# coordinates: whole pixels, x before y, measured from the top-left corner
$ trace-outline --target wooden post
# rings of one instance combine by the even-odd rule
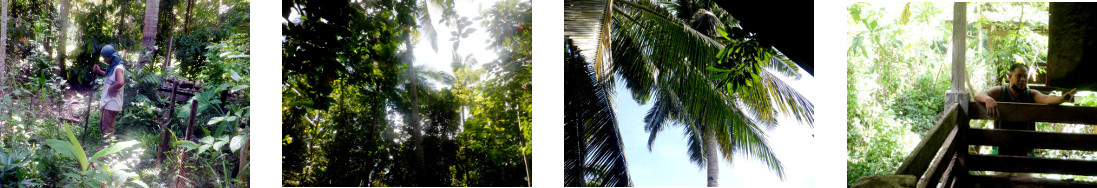
[[[965,2],[956,2],[954,5],[953,32],[952,41],[952,71],[951,88],[946,94],[946,105],[954,103],[959,103],[961,108],[961,112],[968,112],[968,107],[970,99],[970,95],[965,91],[963,87],[966,80],[966,67],[965,63],[966,43],[966,12],[967,10]]]
[[[189,122],[187,128],[185,132],[186,137],[184,137],[188,140],[194,140],[195,136],[191,133],[193,129],[193,125],[195,121],[197,108],[197,101],[194,101],[191,106],[191,109],[190,114],[188,120]]]
[[[170,144],[168,143],[170,140],[169,134],[170,124],[173,119],[174,119],[175,115],[176,92],[178,91],[179,87],[179,82],[173,80],[172,83],[173,83],[171,95],[169,97],[169,111],[167,120],[160,125],[161,137],[162,142],[160,146],[158,151],[157,162],[159,164],[165,156],[166,152],[170,149]]]

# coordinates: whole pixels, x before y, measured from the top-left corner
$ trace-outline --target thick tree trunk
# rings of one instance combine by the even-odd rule
[[[60,23],[59,27],[60,33],[59,46],[57,46],[58,51],[57,62],[60,69],[59,77],[66,78],[66,66],[65,62],[66,58],[67,47],[69,12],[71,7],[70,0],[61,0],[61,4]]]
[[[718,187],[719,169],[719,150],[717,146],[715,135],[715,131],[707,131],[703,137],[705,146],[705,150],[707,169],[707,187]]]
[[[152,55],[155,50],[154,42],[156,37],[158,20],[159,6],[160,5],[159,0],[146,0],[144,16],[144,24],[142,34],[142,44],[145,48],[144,53],[141,54],[140,59],[137,65],[138,68],[144,67],[144,65],[150,61]]]

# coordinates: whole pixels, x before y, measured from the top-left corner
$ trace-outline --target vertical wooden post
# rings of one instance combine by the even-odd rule
[[[192,134],[193,126],[195,119],[197,109],[197,105],[198,101],[194,101],[191,106],[191,109],[190,114],[188,120],[189,122],[187,128],[185,132],[185,138],[188,140],[194,140],[195,136]]]
[[[968,110],[968,106],[970,99],[970,95],[965,91],[963,86],[966,81],[966,31],[967,26],[966,15],[966,2],[956,2],[954,5],[953,32],[952,41],[952,76],[950,89],[946,94],[946,104],[959,103],[962,110],[961,113],[967,114]]]

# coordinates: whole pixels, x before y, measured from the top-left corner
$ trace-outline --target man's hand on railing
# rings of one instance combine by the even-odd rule
[[[996,117],[995,118],[999,116],[999,111],[997,107],[997,102],[993,100],[987,100],[985,103],[986,108],[989,116],[994,117]]]

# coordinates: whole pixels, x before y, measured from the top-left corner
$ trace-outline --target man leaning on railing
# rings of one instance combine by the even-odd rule
[[[1027,88],[1028,68],[1023,64],[1013,64],[1010,68],[1010,72],[1008,76],[1009,84],[998,87],[992,87],[976,95],[975,100],[981,102],[985,103],[988,115],[992,117],[997,117],[1000,115],[997,106],[997,102],[1034,103],[1052,105],[1057,105],[1065,102],[1069,102],[1073,101],[1073,95],[1076,89],[1072,89],[1061,96],[1056,96],[1046,95],[1035,89],[1031,89]],[[995,129],[1009,129],[1035,131],[1035,122],[995,121]],[[995,147],[991,154],[1005,155],[1028,156],[1032,156],[1032,148],[1006,147]]]

